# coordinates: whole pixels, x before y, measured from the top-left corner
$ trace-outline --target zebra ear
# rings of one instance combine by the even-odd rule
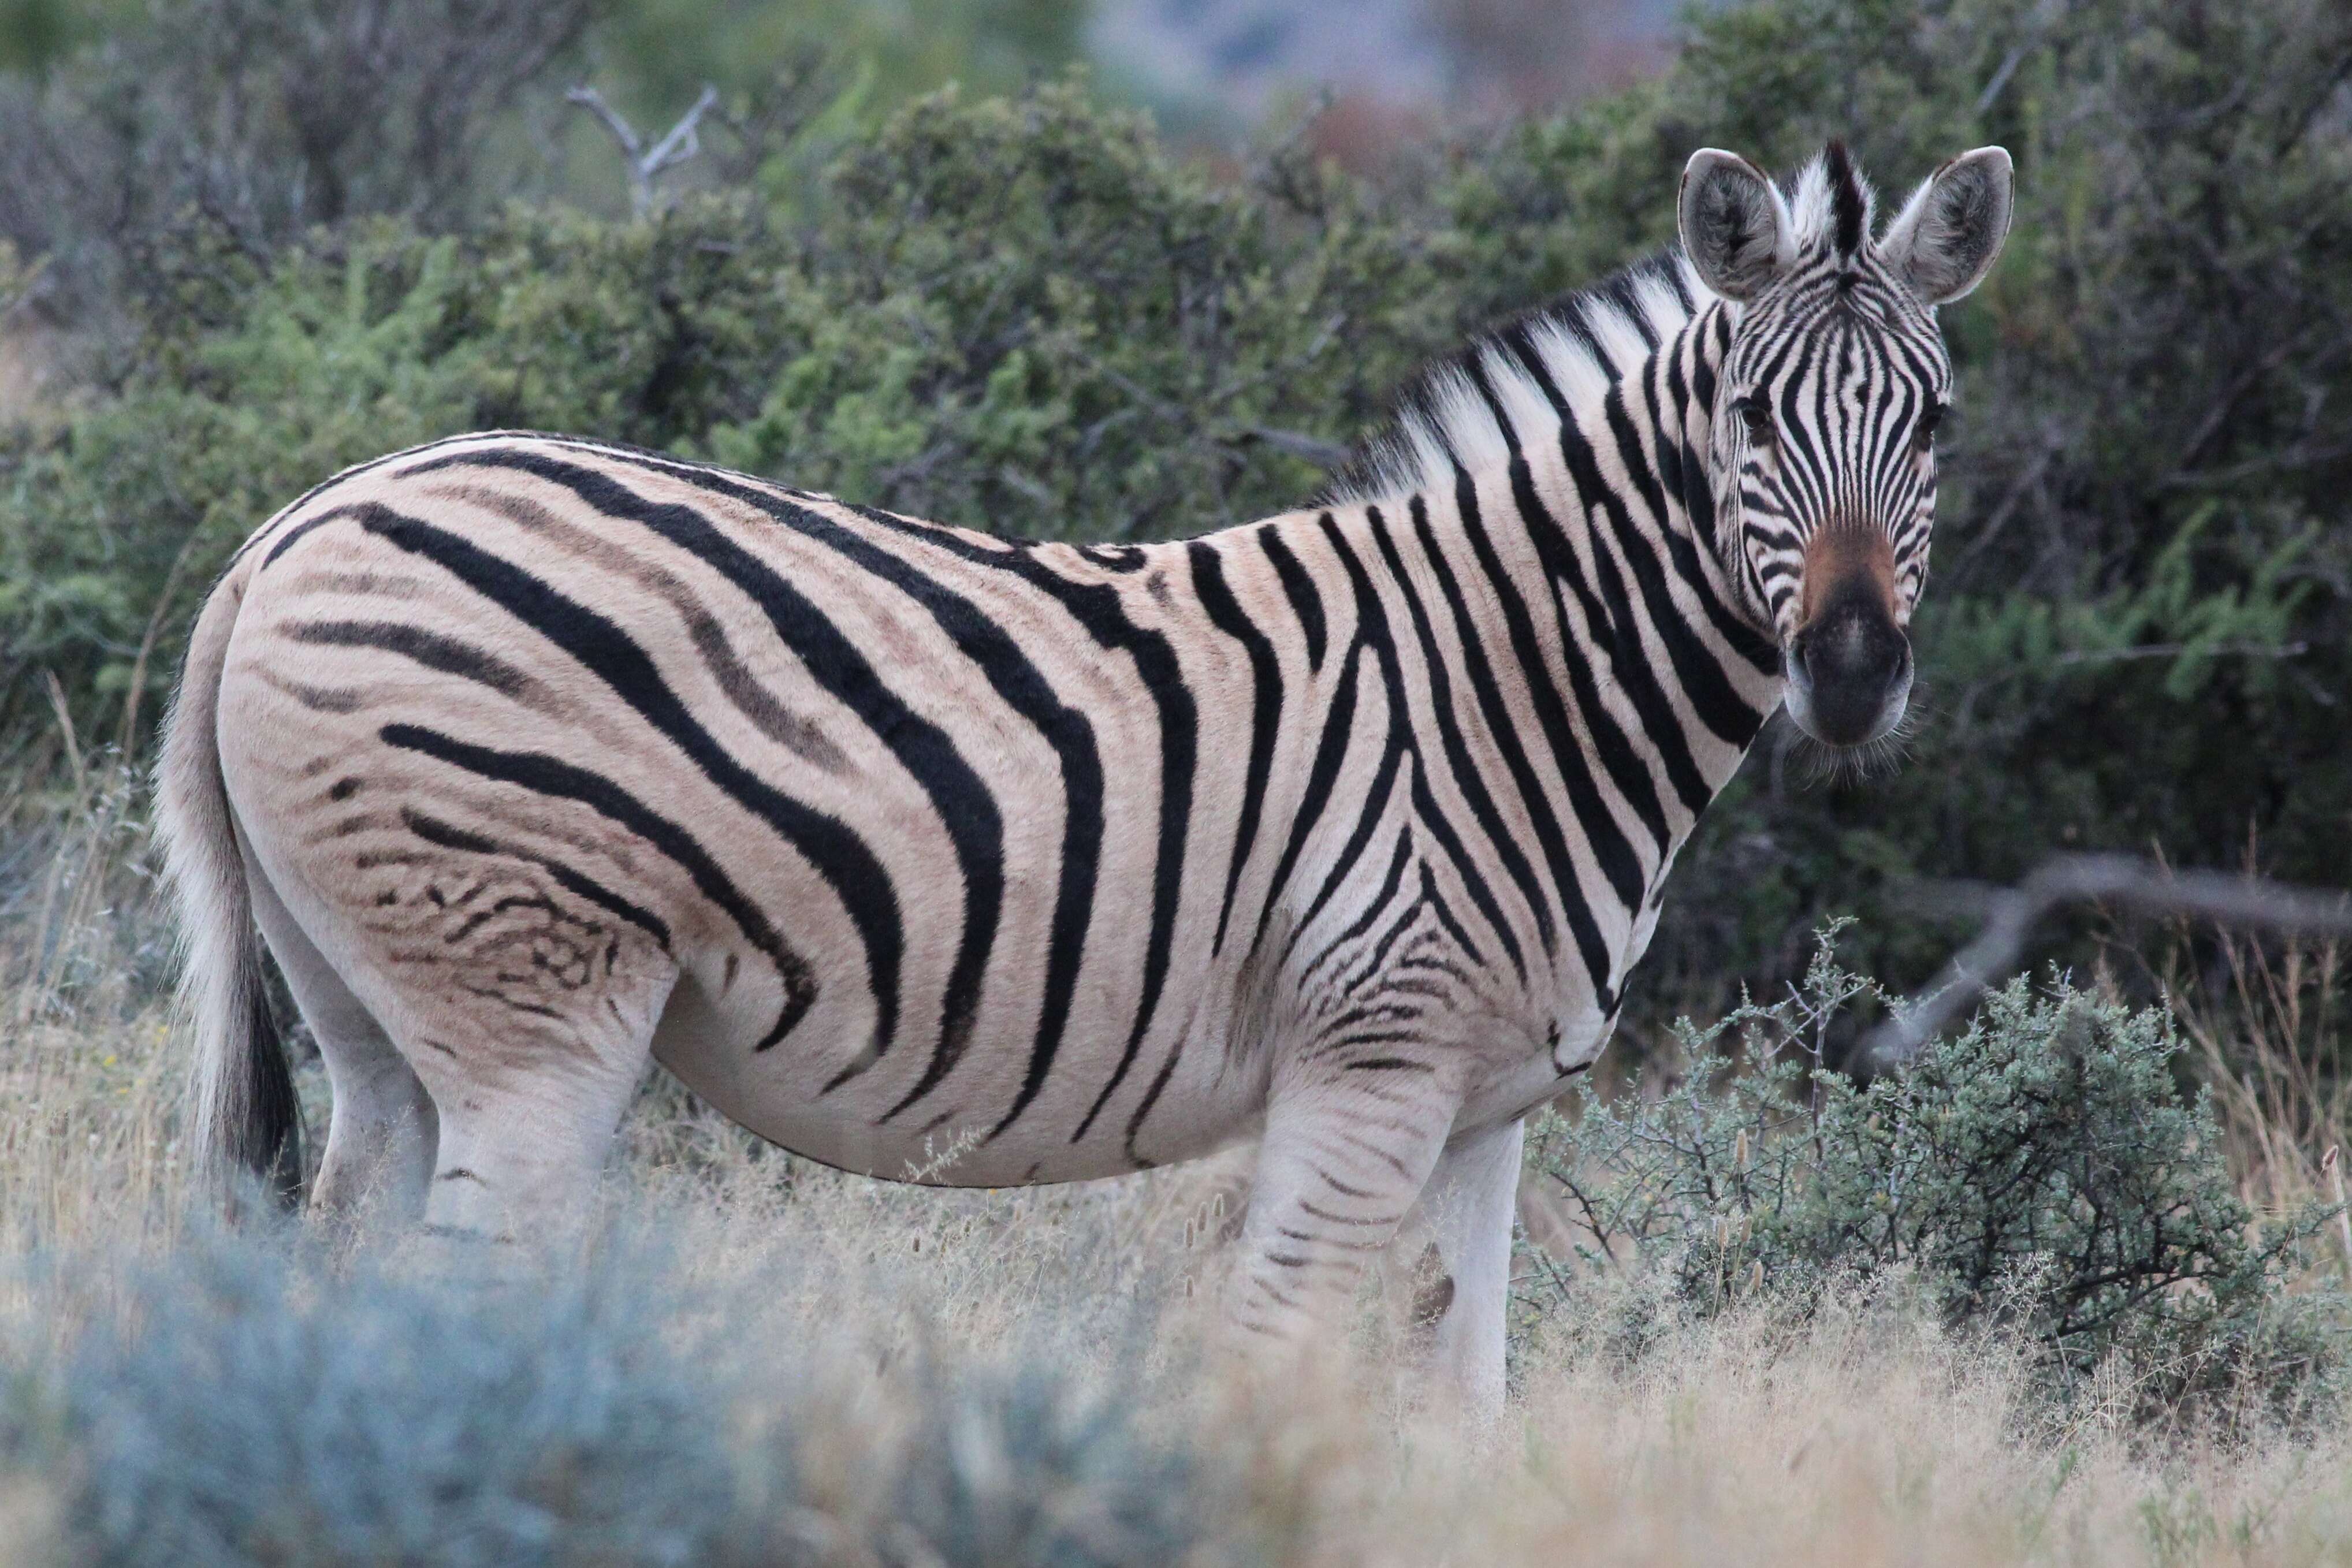
[[[1888,228],[1879,246],[1879,257],[1932,307],[1960,298],[1977,287],[2000,252],[2013,215],[2013,165],[2005,149],[1991,145],[1969,152],[1945,164],[1914,193]]]
[[[1706,285],[1717,294],[1732,300],[1749,299],[1795,260],[1793,223],[1783,197],[1769,178],[1747,160],[1720,150],[1704,148],[1692,155],[1682,177],[1678,204],[1679,230],[1684,249]]]

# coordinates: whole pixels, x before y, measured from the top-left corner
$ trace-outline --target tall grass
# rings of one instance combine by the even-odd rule
[[[1066,1188],[950,1193],[849,1178],[763,1147],[660,1080],[630,1113],[592,1241],[525,1280],[458,1281],[430,1272],[394,1236],[362,1231],[222,1234],[184,1214],[180,1059],[160,987],[163,942],[129,773],[97,758],[0,801],[0,1561],[24,1563],[947,1564],[1307,1563],[2315,1563],[2352,1561],[2352,1427],[2150,1448],[2121,1416],[2129,1400],[2086,1400],[2060,1414],[2032,1393],[2031,1358],[1998,1335],[1943,1333],[1884,1292],[1793,1314],[1766,1294],[1708,1322],[1667,1326],[1632,1358],[1575,1335],[1529,1333],[1514,1344],[1515,1404],[1499,1431],[1474,1433],[1416,1406],[1405,1310],[1419,1239],[1402,1242],[1360,1300],[1354,1350],[1268,1382],[1226,1361],[1212,1312],[1246,1158]],[[2250,1019],[2185,1011],[2256,1188],[2322,1179],[2315,1146],[2341,1136],[2344,1101],[2285,1061],[2246,1072]],[[2246,997],[2279,996],[2263,1026],[2281,1052],[2311,1038],[2328,978],[2246,951]]]
[[[2352,956],[2339,939],[2270,939],[2221,933],[2213,945],[2214,960],[2202,974],[2188,972],[2179,943],[2168,964],[2167,989],[2183,1032],[2195,1045],[2201,1074],[2211,1086],[2231,1145],[2231,1160],[2250,1191],[2275,1207],[2313,1196],[2341,1204],[2346,1197],[2340,1164],[2328,1158],[2352,1128],[2352,1063],[2345,1055],[2347,1022],[2352,1022]]]
[[[119,745],[86,750],[60,701],[55,765],[0,774],[0,1246],[14,1249],[89,1237],[120,1238],[173,1227],[180,1210],[179,1079],[184,1070],[169,1041],[170,925],[158,899],[141,777]]]

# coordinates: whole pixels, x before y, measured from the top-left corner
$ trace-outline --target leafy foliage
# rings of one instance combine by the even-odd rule
[[[1784,734],[1713,814],[1682,884],[1763,885],[1755,898],[1679,904],[1660,949],[1693,996],[1731,942],[1748,949],[1731,975],[1793,974],[1820,914],[1859,914],[1864,967],[1898,985],[1924,980],[1948,939],[1912,913],[1919,878],[2018,879],[2054,848],[2165,849],[2186,862],[2234,862],[2252,833],[2274,875],[2339,885],[2352,844],[2352,752],[2336,742],[2352,679],[2352,538],[2343,502],[2352,473],[2352,277],[2319,260],[2352,241],[2352,13],[2313,0],[2222,9],[2164,0],[1944,0],[1922,7],[1872,0],[1791,0],[1731,8],[1697,30],[1679,68],[1658,87],[1654,127],[1786,161],[1841,133],[1884,179],[1916,179],[1954,149],[1998,141],[2018,157],[2020,204],[2008,251],[1982,290],[1943,314],[1960,378],[1928,593],[1916,631],[1921,717],[1903,769],[1861,788],[1807,792]],[[1625,163],[1663,204],[1663,158]]]
[[[176,257],[172,317],[151,339],[152,374],[71,415],[55,434],[26,437],[0,482],[0,622],[8,625],[16,668],[54,668],[83,691],[119,692],[155,618],[172,618],[159,677],[205,581],[254,524],[327,475],[365,457],[467,428],[528,423],[659,444],[673,439],[680,422],[706,423],[743,410],[741,382],[775,352],[777,326],[764,309],[773,266],[760,267],[760,228],[739,206],[697,203],[652,225],[611,225],[574,215],[497,225],[467,241],[377,224],[352,229],[335,246],[291,254],[264,272],[226,247],[192,247]]]
[[[688,197],[640,225],[520,209],[468,235],[432,236],[379,220],[257,265],[224,239],[174,252],[137,378],[49,429],[20,428],[0,479],[0,627],[11,667],[56,669],[78,694],[119,694],[162,602],[163,655],[147,665],[161,683],[198,587],[246,533],[280,504],[345,465],[443,434],[495,425],[564,430],[688,452],[950,520],[1019,533],[1148,536],[1243,519],[1310,491],[1318,472],[1282,444],[1335,436],[1331,400],[1363,410],[1433,344],[1377,232],[1331,176],[1282,164],[1283,195],[1220,189],[1160,153],[1138,119],[1092,109],[1073,88],[1050,88],[1017,103],[927,99],[843,160],[826,183],[824,222],[795,235],[741,195]]]
[[[1570,1199],[1591,1236],[1576,1269],[1539,1268],[1537,1312],[1577,1306],[1601,1274],[1647,1270],[1652,1309],[1711,1317],[1759,1291],[1801,1307],[1899,1281],[1950,1328],[2003,1333],[2034,1345],[2050,1389],[2065,1399],[2128,1377],[2133,1416],[2170,1420],[2255,1404],[2276,1415],[2307,1416],[2340,1376],[2340,1336],[2325,1333],[2334,1299],[2288,1295],[2300,1249],[2329,1215],[2313,1207],[2258,1225],[2235,1189],[2206,1097],[2182,1095],[2172,1071],[2180,1047],[2168,1014],[2131,1009],[2062,981],[2039,993],[2021,978],[1992,996],[1967,1030],[1864,1084],[1822,1064],[1840,1013],[1884,996],[1835,964],[1825,939],[1801,989],[1775,1006],[1747,1006],[1705,1032],[1683,1025],[1687,1073],[1661,1096],[1582,1097],[1570,1114],[1546,1116],[1531,1136],[1530,1170]]]
[[[183,165],[147,131],[120,234],[28,175],[14,234],[38,295],[97,254],[135,258],[136,329],[97,371],[0,427],[0,746],[22,747],[51,726],[39,673],[55,672],[80,716],[110,719],[131,676],[160,689],[201,586],[239,534],[337,467],[410,442],[491,424],[554,428],[689,453],[962,524],[1053,537],[1179,536],[1300,503],[1418,361],[1670,238],[1675,177],[1693,146],[1728,145],[1785,167],[1842,133],[1898,194],[1953,149],[1999,140],[2018,156],[2021,206],[2008,253],[1983,289],[1945,317],[1961,377],[1930,591],[1915,630],[1921,678],[1911,763],[1889,779],[1811,788],[1798,737],[1776,727],[1684,854],[1640,990],[1705,1016],[1797,971],[1821,917],[1856,913],[1863,967],[1900,987],[1925,979],[1950,943],[1916,895],[1923,881],[2015,880],[2053,849],[2163,848],[2184,863],[2233,861],[2252,833],[2273,875],[2337,882],[2352,845],[2352,749],[2338,744],[2352,670],[2352,273],[2323,259],[2352,251],[2352,19],[2327,0],[2217,10],[2176,0],[1753,0],[1696,16],[1668,74],[1544,121],[1440,144],[1367,187],[1276,145],[1237,181],[1170,153],[1143,122],[1066,83],[1010,99],[938,95],[871,122],[856,85],[782,121],[798,141],[635,225],[499,199],[521,187],[480,165],[423,182],[405,133],[343,146],[345,201],[257,217],[185,179],[210,168],[275,172],[253,189],[300,191],[275,110],[225,127],[219,155]],[[210,45],[61,66],[49,97],[10,99],[40,146],[109,148],[65,89],[109,68],[141,75],[141,103],[211,103],[225,88]],[[1066,6],[992,9],[982,26],[1050,54],[1068,45]],[[313,45],[262,31],[234,79],[301,71]],[[471,81],[520,46],[488,26]],[[249,0],[183,0],[173,26]],[[729,22],[764,38],[757,5]]]
[[[1296,425],[1332,444],[1437,338],[1412,338],[1406,269],[1387,235],[1336,178],[1290,160],[1268,167],[1255,190],[1223,188],[1162,152],[1140,116],[1101,110],[1065,85],[1014,101],[926,99],[840,161],[829,183],[831,220],[817,232],[790,308],[801,329],[756,417],[710,432],[708,449],[719,459],[904,509],[1017,533],[1097,538],[1180,535],[1246,519],[1304,499],[1319,476],[1281,446]]]

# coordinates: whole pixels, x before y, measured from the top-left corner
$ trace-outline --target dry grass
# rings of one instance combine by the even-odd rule
[[[2152,942],[2146,932],[2116,932],[2102,971],[2122,970],[2165,998],[2191,1048],[2200,1081],[2210,1089],[2245,1197],[2257,1207],[2284,1208],[2308,1199],[2340,1205],[2347,1201],[2346,1174],[2326,1156],[2352,1135],[2352,948],[2336,937],[2302,938],[2208,929],[2178,918]],[[2261,844],[2251,833],[2240,858],[2246,876],[2263,875]],[[2352,1225],[2342,1228],[2343,1265],[2352,1273]]]
[[[599,1257],[567,1266],[634,1293],[632,1320],[707,1384],[711,1416],[740,1518],[700,1560],[845,1563],[1200,1561],[1320,1563],[2352,1563],[2352,1429],[2303,1441],[2152,1452],[2087,1406],[2064,1426],[2030,1400],[2022,1362],[1997,1344],[1950,1340],[1899,1313],[1860,1307],[1795,1327],[1761,1304],[1623,1364],[1536,1333],[1515,1346],[1517,1396],[1506,1427],[1483,1438],[1413,1408],[1394,1306],[1407,1246],[1363,1301],[1355,1357],[1269,1385],[1234,1374],[1205,1333],[1242,1165],[1231,1161],[1087,1187],[947,1193],[851,1179],[761,1148],[666,1084],[647,1091],[625,1128]],[[0,1310],[0,1359],[37,1368],[139,1295],[159,1261],[208,1247],[182,1218],[178,1057],[150,983],[159,930],[119,804],[86,787],[44,847],[49,861],[0,887],[13,931],[0,1005],[0,1249],[11,1267]],[[2339,1134],[2344,1101],[2285,1049],[2311,1039],[2313,998],[2337,982],[2249,955],[2239,985],[2269,1009],[2189,1016],[2189,1034],[2228,1074],[2224,1106],[2258,1185],[2320,1181],[2312,1145]],[[1129,1442],[1141,1458],[1050,1494],[1069,1529],[1131,1542],[1121,1552],[941,1545],[952,1507],[911,1534],[923,1488],[1013,1487],[1031,1416],[982,1417],[984,1391],[1045,1378],[1073,1465]],[[0,1533],[10,1563],[76,1561],[77,1471],[10,1455],[0,1419]],[[1125,1484],[1198,1514],[1161,1553],[1084,1514],[1090,1490]],[[397,1263],[378,1273],[340,1238],[270,1312],[330,1292],[422,1289]],[[2242,1075],[2247,1018],[2281,1049],[2268,1072]],[[1094,1436],[1086,1411],[1118,1411],[1113,1437]],[[1188,1490],[1149,1468],[1173,1454]]]
[[[2203,976],[2186,976],[2177,959],[2166,988],[2182,1029],[2196,1049],[2231,1145],[2231,1162],[2257,1199],[2279,1207],[2311,1195],[2336,1204],[2345,1201],[2342,1170],[2326,1157],[2352,1126],[2352,1075],[2341,1055],[2352,988],[2352,958],[2339,940],[2272,940],[2221,933],[2214,944],[2216,961]]]

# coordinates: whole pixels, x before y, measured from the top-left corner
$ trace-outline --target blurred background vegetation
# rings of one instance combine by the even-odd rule
[[[695,455],[963,525],[1082,538],[1181,536],[1301,503],[1418,361],[1668,240],[1681,162],[1708,143],[1786,168],[1841,134],[1892,193],[1958,149],[1998,141],[2018,158],[2021,205],[2009,252],[1985,289],[1946,317],[1962,387],[1919,642],[1919,729],[1899,773],[1856,784],[1815,779],[1785,725],[1770,730],[1677,871],[1630,1033],[1679,1010],[1709,1017],[1798,975],[1825,915],[1860,915],[1843,955],[1897,989],[1921,982],[1965,936],[1985,893],[2059,852],[2108,848],[2342,887],[2352,855],[2352,13],[2337,0],[1754,0],[1674,16],[1649,3],[1422,0],[1345,7],[1196,0],[4,0],[0,13],[0,760],[8,776],[0,905],[52,896],[44,802],[90,794],[90,761],[141,757],[204,589],[236,541],[279,505],[348,463],[470,427],[557,428]],[[2135,994],[2231,978],[2231,949],[2200,934],[2112,923],[2091,912],[2048,925],[2039,947]],[[694,152],[635,199],[616,139],[566,92],[585,86],[653,142],[709,85]],[[2341,972],[2311,968],[2296,1047],[2332,1076]]]

